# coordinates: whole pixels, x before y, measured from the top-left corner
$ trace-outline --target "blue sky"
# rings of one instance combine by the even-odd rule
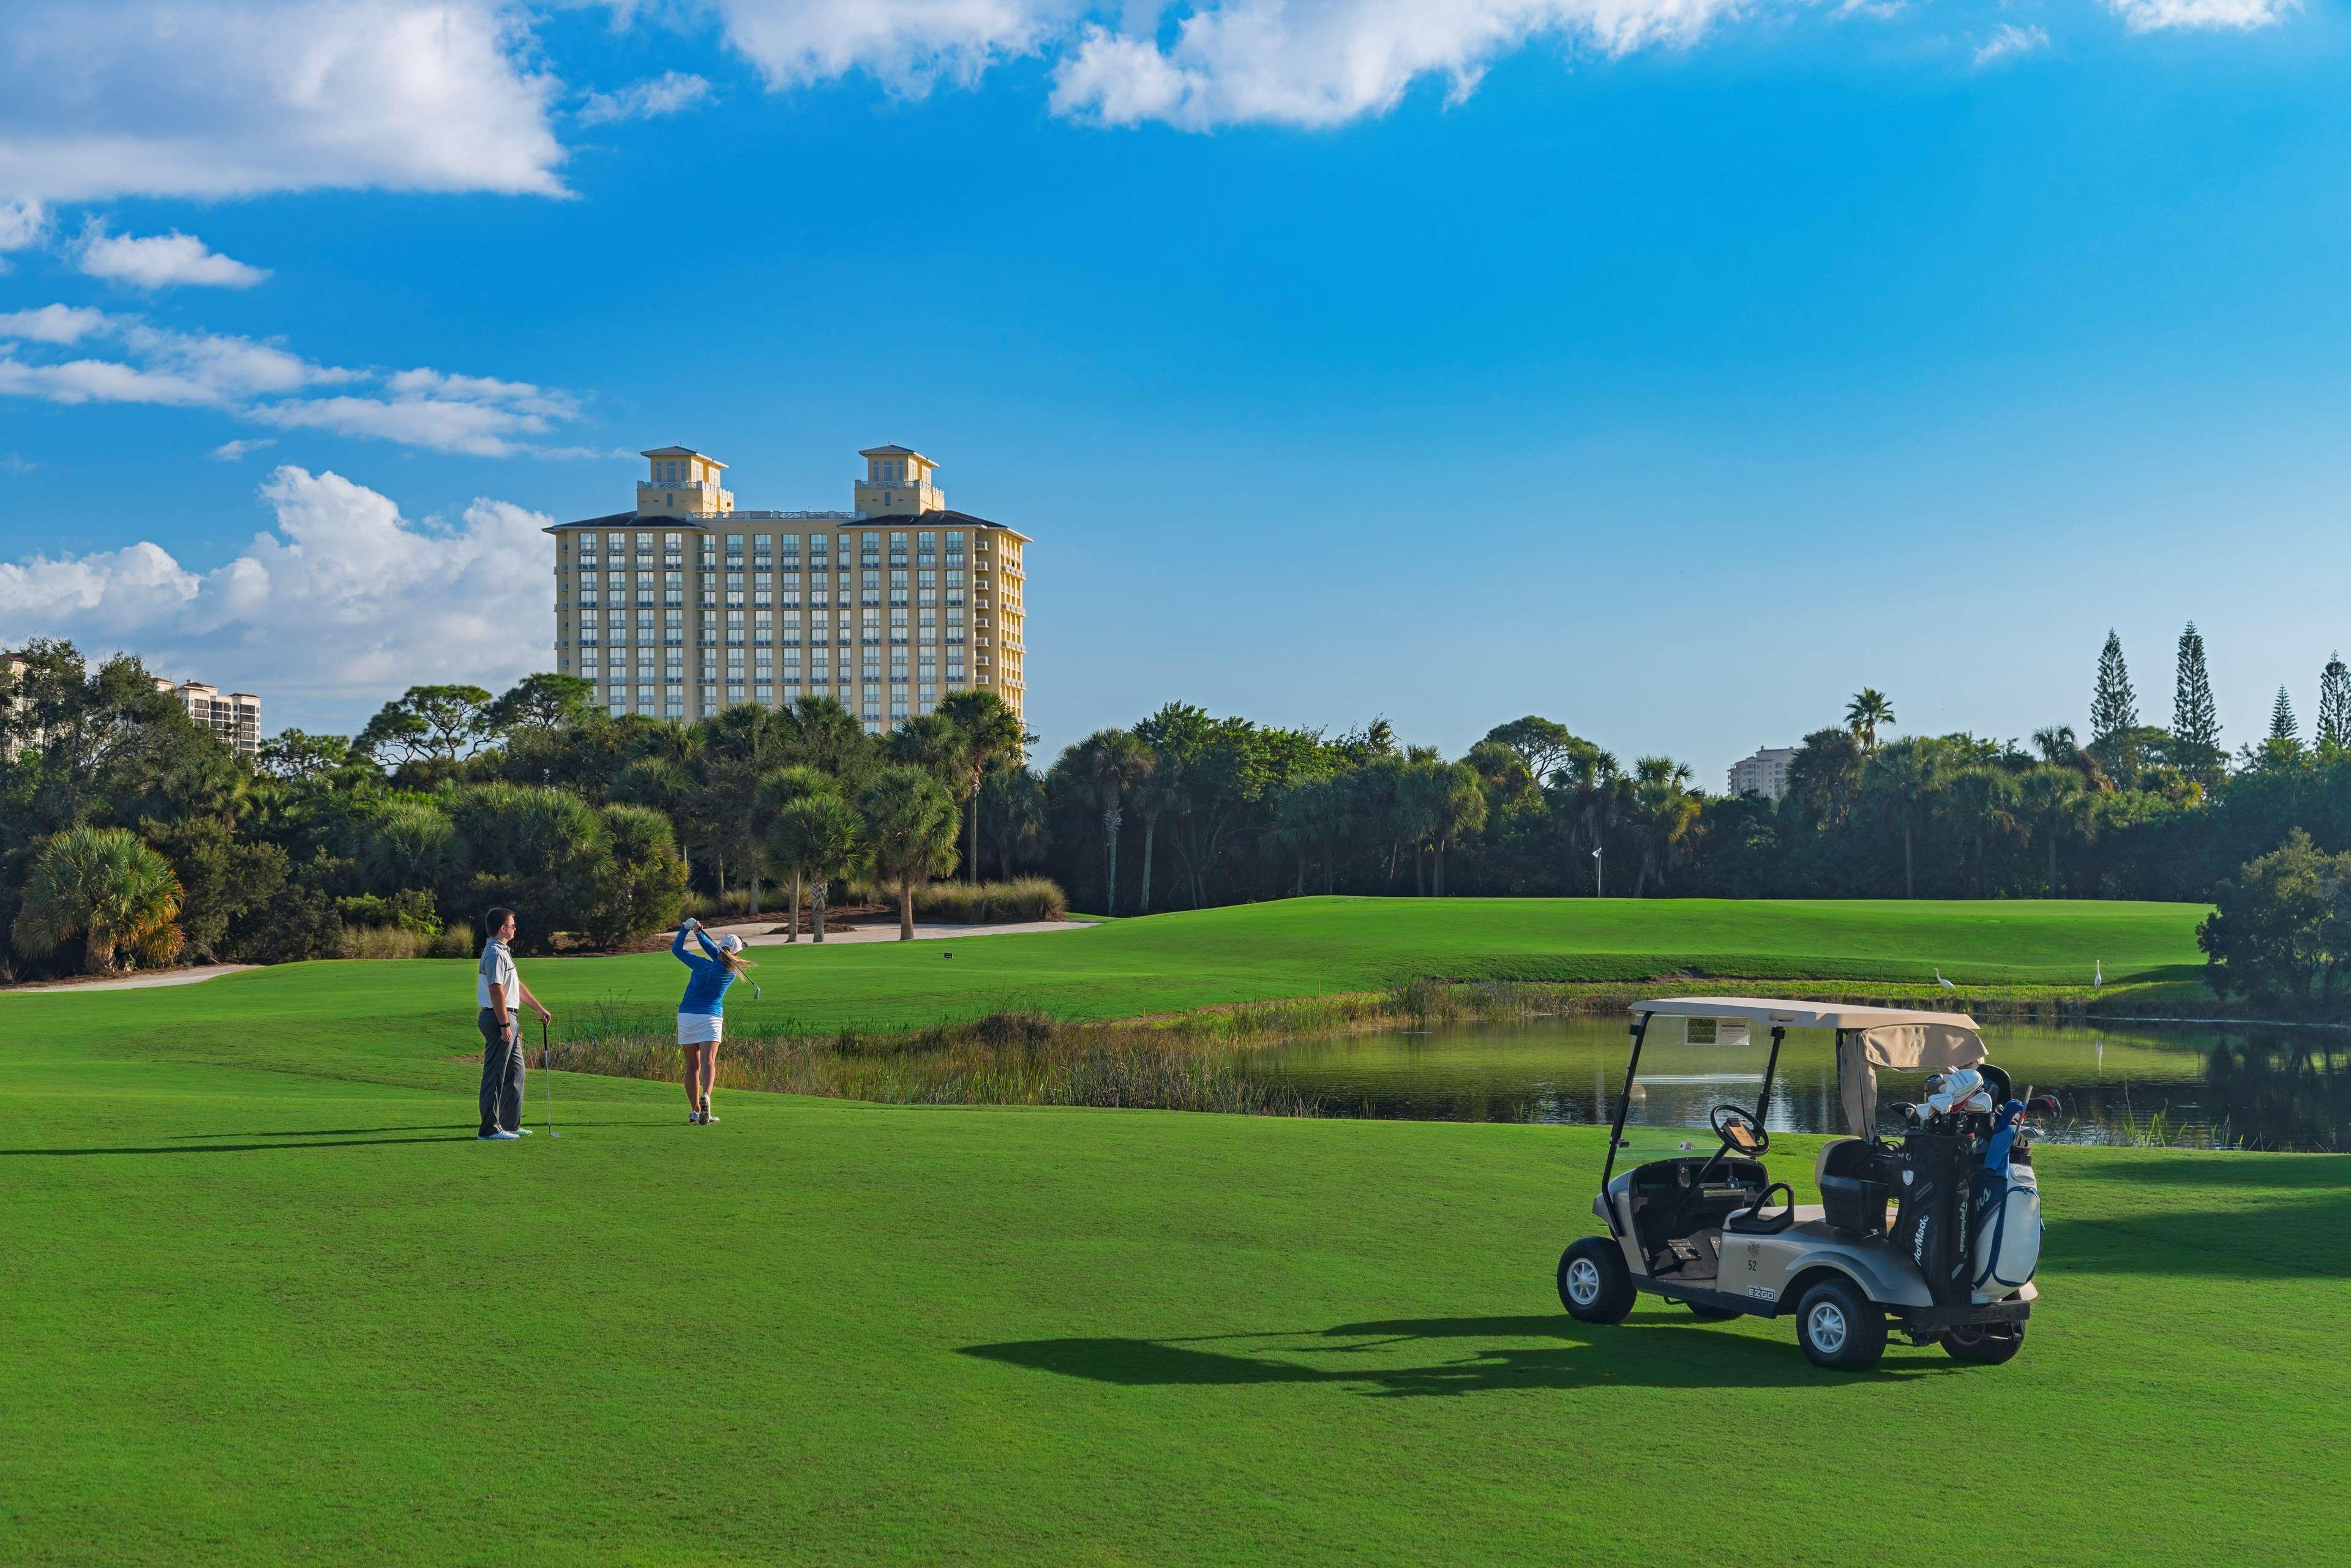
[[[1090,6],[1078,0],[761,0],[515,10],[462,0],[174,6],[35,3],[0,39],[0,643],[57,633],[265,695],[269,723],[350,729],[412,679],[505,680],[549,662],[543,523],[624,507],[643,446],[682,441],[723,458],[743,507],[846,507],[858,446],[899,441],[934,455],[951,504],[1030,533],[1029,720],[1050,748],[1173,699],[1337,731],[1384,713],[1405,736],[1459,751],[1499,720],[1541,711],[1619,752],[1684,757],[1711,788],[1734,757],[1827,723],[1864,682],[1890,692],[1906,727],[2011,736],[2084,716],[2099,641],[2121,630],[2150,720],[2168,717],[2172,639],[2191,617],[2206,633],[2228,739],[2253,738],[2281,681],[2310,710],[2319,667],[2351,629],[2334,588],[2351,568],[2351,32],[2342,5],[2242,0],[1733,6],[1712,0],[1258,0]]]

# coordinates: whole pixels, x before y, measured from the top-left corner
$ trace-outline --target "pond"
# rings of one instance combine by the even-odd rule
[[[2044,1135],[2056,1142],[2302,1150],[2351,1149],[2351,1035],[2323,1030],[2203,1027],[2054,1027],[1991,1025],[1982,1030],[1990,1058],[2011,1073],[2017,1091],[2054,1093],[2065,1108]],[[1238,1067],[1249,1078],[1313,1096],[1327,1113],[1389,1119],[1593,1124],[1608,1120],[1630,1043],[1622,1016],[1461,1025],[1296,1041],[1246,1054]],[[1823,1030],[1795,1030],[1785,1040],[1767,1119],[1773,1131],[1842,1133],[1832,1036]],[[1922,1098],[1922,1075],[1880,1071],[1880,1131],[1897,1134],[1891,1103]]]

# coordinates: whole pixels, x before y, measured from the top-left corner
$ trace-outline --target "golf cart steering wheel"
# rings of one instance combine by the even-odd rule
[[[1710,1126],[1723,1145],[1722,1153],[1734,1153],[1746,1158],[1759,1158],[1769,1150],[1769,1134],[1750,1112],[1732,1104],[1718,1104],[1710,1113]]]

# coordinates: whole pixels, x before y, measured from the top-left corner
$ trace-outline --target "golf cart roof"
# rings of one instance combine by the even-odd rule
[[[1628,1009],[1632,1014],[1745,1019],[1790,1027],[1848,1030],[1866,1030],[1902,1025],[1939,1025],[1975,1032],[1980,1026],[1968,1015],[1879,1007],[1747,998],[1667,998],[1637,1001]]]

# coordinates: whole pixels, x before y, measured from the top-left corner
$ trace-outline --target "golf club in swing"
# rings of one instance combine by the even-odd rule
[[[559,1138],[560,1134],[554,1127],[552,1120],[552,1093],[551,1076],[549,1071],[549,1049],[547,1019],[541,1019],[542,1048],[542,1079],[545,1085],[546,1122],[548,1135],[551,1138]]]

